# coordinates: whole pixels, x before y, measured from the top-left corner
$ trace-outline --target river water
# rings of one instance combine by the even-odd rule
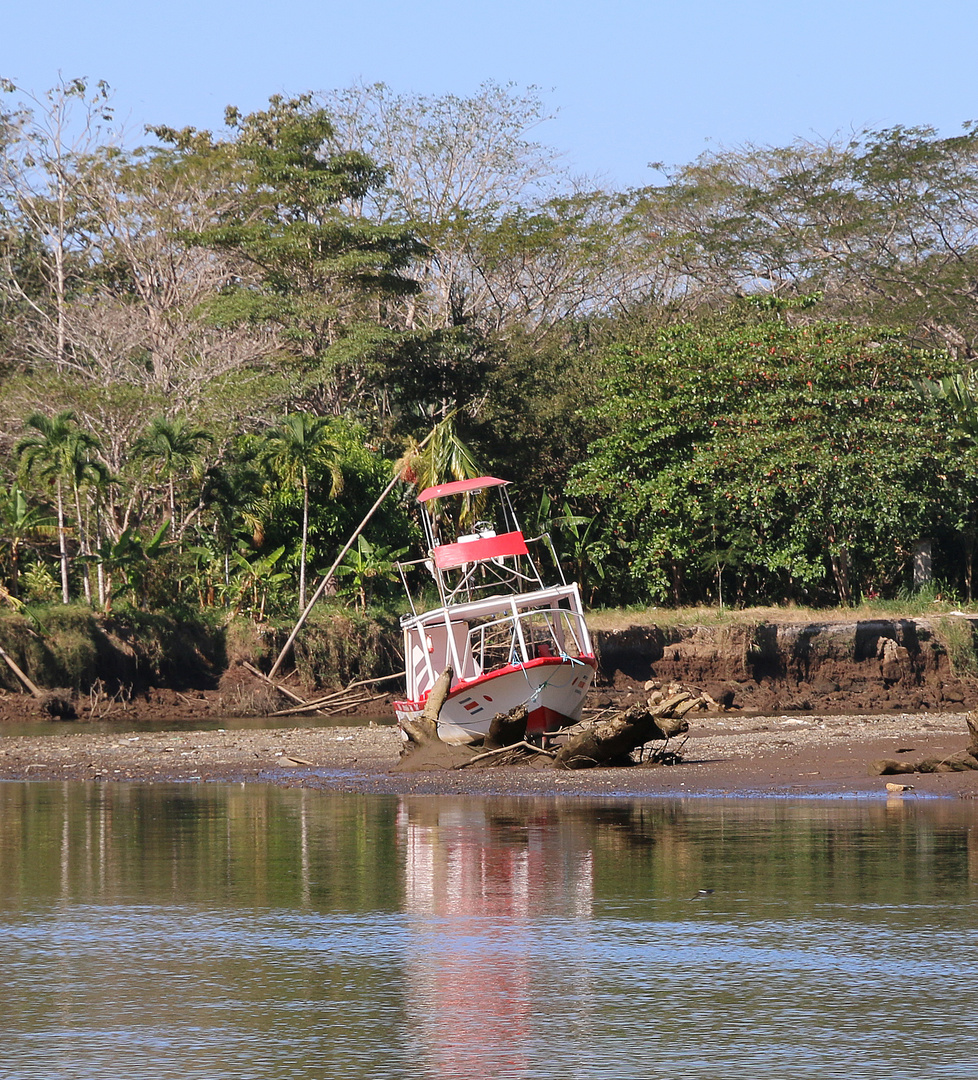
[[[351,796],[253,786],[0,783],[0,985],[3,993],[0,1077],[46,1080],[286,1080],[600,1078],[662,1080],[837,1078],[978,1078],[977,805],[959,801],[593,800]]]

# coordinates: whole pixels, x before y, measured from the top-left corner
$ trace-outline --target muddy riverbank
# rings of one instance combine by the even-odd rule
[[[704,689],[730,711],[746,715],[841,715],[966,711],[978,705],[978,617],[944,614],[930,618],[872,618],[818,622],[786,616],[780,620],[750,619],[718,625],[624,625],[593,632],[599,666],[591,707],[623,706],[640,697],[648,680],[686,682]],[[59,690],[59,705],[67,705],[77,721],[123,719],[190,722],[242,715],[266,715],[294,704],[293,694],[308,700],[323,695],[324,682],[313,678],[306,663],[284,680],[285,692],[276,691],[255,674],[254,666],[267,668],[277,651],[264,642],[265,649],[223,659],[179,666],[180,679],[165,676],[174,665],[161,665],[156,678],[120,680],[119,674],[94,668],[90,679],[75,689]],[[25,693],[11,672],[0,667],[0,721],[27,721],[50,715],[50,703]],[[336,712],[352,716],[389,716],[395,680],[361,687],[357,705]],[[19,658],[42,687],[49,687],[28,664],[31,654]]]
[[[643,697],[648,680],[683,681],[703,688],[724,707],[718,715],[693,716],[682,765],[565,772],[530,768],[399,771],[400,737],[392,725],[378,724],[333,728],[302,726],[302,717],[264,720],[269,730],[178,730],[189,725],[221,727],[223,717],[268,713],[289,706],[291,699],[266,683],[240,658],[198,685],[150,685],[131,690],[98,680],[87,689],[66,693],[77,725],[66,733],[0,737],[0,779],[266,782],[350,791],[547,793],[697,793],[810,795],[885,792],[886,778],[869,775],[870,762],[883,757],[914,761],[951,755],[969,744],[964,713],[978,705],[978,668],[973,617],[946,614],[933,618],[864,619],[851,621],[757,620],[722,626],[624,626],[595,632],[600,664],[590,709],[621,708]],[[970,796],[978,791],[978,773],[935,773],[910,776],[915,796],[938,795]],[[9,687],[0,688],[0,723],[41,721],[49,714],[45,700]],[[390,682],[376,685],[374,697],[349,710],[348,716],[390,716]],[[115,721],[117,728],[154,721],[173,730],[108,736],[91,731],[92,721]],[[291,694],[309,698],[317,693],[296,674],[284,683]]]
[[[526,766],[486,769],[400,771],[400,735],[393,726],[243,730],[176,731],[105,735],[79,729],[68,734],[10,736],[0,739],[0,779],[77,780],[96,782],[246,782],[363,793],[418,793],[637,795],[887,796],[886,782],[898,781],[913,788],[898,798],[978,797],[978,773],[935,772],[894,777],[870,775],[871,762],[883,757],[912,761],[950,756],[968,745],[968,731],[962,714],[934,713],[848,716],[768,717],[708,716],[693,719],[681,764],[564,772]]]

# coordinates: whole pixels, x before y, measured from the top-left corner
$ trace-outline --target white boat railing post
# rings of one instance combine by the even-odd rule
[[[523,663],[527,662],[530,658],[525,638],[523,633],[522,620],[515,601],[511,601],[512,616],[514,624],[515,634],[520,646],[520,651],[523,658]]]
[[[447,636],[447,642],[448,652],[452,660],[452,666],[460,680],[463,676],[463,672],[466,670],[458,651],[458,643],[456,639],[450,613],[447,609],[444,612],[444,619]]]
[[[424,663],[427,676],[429,689],[433,686],[440,673],[435,670],[433,659],[433,650],[428,647],[428,635],[427,631],[423,625],[418,625],[418,630]]]

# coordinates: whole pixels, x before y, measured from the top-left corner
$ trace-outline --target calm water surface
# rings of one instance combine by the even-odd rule
[[[730,1078],[977,1078],[978,970],[978,807],[960,802],[617,801],[344,796],[256,787],[0,783],[0,984],[3,988],[1,1078],[231,1080],[413,1078],[625,1078],[723,1080]]]

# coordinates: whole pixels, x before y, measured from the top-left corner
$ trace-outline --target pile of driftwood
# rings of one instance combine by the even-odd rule
[[[966,716],[970,737],[970,742],[967,748],[942,758],[926,758],[914,763],[892,759],[880,759],[872,762],[869,768],[870,775],[894,775],[922,773],[978,771],[978,712],[972,712]]]
[[[634,704],[611,715],[604,714],[545,737],[543,746],[527,741],[526,731],[528,711],[525,705],[494,717],[481,747],[470,745],[452,748],[456,760],[450,764],[454,768],[507,765],[549,758],[545,763],[557,769],[579,769],[635,763],[634,753],[656,742],[662,744],[649,753],[647,760],[653,763],[674,763],[681,760],[681,749],[668,750],[669,741],[689,730],[687,715],[693,711],[715,708],[717,704],[706,693],[681,684],[649,684],[650,696],[645,702]],[[438,737],[438,717],[451,685],[452,673],[449,668],[439,678],[429,695],[425,710],[418,720],[401,722],[406,739],[401,762],[417,764],[433,746],[445,750]]]
[[[356,681],[341,689],[312,700],[306,700],[271,678],[246,661],[243,666],[254,675],[273,688],[293,703],[288,707],[269,713],[273,717],[280,717],[314,713],[330,716],[338,715],[369,703],[386,698],[386,693],[377,693],[367,688],[394,678],[401,678],[402,674],[374,679]]]

